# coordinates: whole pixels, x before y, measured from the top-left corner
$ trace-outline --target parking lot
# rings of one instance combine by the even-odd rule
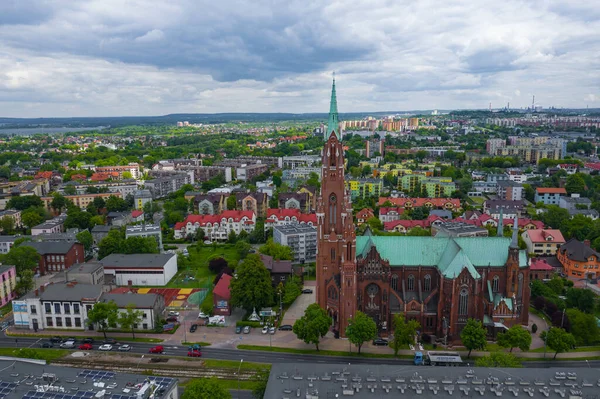
[[[311,289],[313,292],[310,294],[301,294],[290,307],[286,312],[284,316],[283,322],[280,324],[289,324],[293,325],[296,320],[303,316],[305,311],[308,306],[316,302],[316,286],[314,281],[306,281],[303,289]]]

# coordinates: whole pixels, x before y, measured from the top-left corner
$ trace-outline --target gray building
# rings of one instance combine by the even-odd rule
[[[573,194],[569,197],[561,196],[559,200],[559,207],[569,210],[569,211],[577,209],[590,209],[592,201],[588,198],[584,197],[580,197],[579,194]]]
[[[523,186],[520,184],[511,180],[501,180],[497,182],[497,186],[496,191],[498,199],[502,200],[519,201],[523,199]]]
[[[110,230],[113,229],[113,226],[105,225],[97,225],[92,228],[91,233],[93,237],[93,241],[95,245],[98,245],[103,238],[107,236]]]
[[[317,240],[317,231],[315,227],[304,224],[295,223],[293,224],[284,225],[274,227],[273,232],[273,237],[274,241],[282,245],[291,247],[294,257],[292,262],[296,263],[310,262],[316,260]]]
[[[14,236],[0,236],[0,254],[4,254],[8,253],[14,244],[15,241],[20,238],[23,238],[23,236],[16,236],[12,235]],[[25,236],[28,237],[30,236]]]
[[[154,179],[145,181],[145,188],[149,190],[152,194],[153,199],[162,198],[170,194],[175,192],[185,185],[194,183],[194,173],[191,171],[187,173],[183,172],[165,172],[151,171],[150,173],[153,178]]]
[[[163,247],[162,240],[162,234],[160,225],[144,225],[140,225],[128,226],[126,229],[126,238],[133,237],[154,237],[157,242],[159,250],[162,251]]]
[[[58,273],[53,276],[50,281],[56,283],[76,282],[81,284],[98,285],[104,285],[104,268],[102,264],[98,262],[88,262],[86,263],[76,264],[64,271]]]
[[[489,235],[489,231],[485,228],[462,222],[446,222],[448,223],[432,224],[431,228],[432,236],[449,237],[486,237]]]
[[[125,312],[128,306],[133,305],[135,309],[142,312],[142,320],[138,325],[134,325],[134,329],[139,330],[153,330],[156,324],[163,316],[165,308],[165,300],[162,295],[150,293],[146,294],[129,293],[104,293],[99,300],[102,302],[107,302],[114,301],[119,309],[120,312]]]
[[[134,208],[139,210],[143,210],[146,203],[151,203],[152,201],[152,194],[150,190],[144,189],[146,190],[137,190],[133,193],[134,203]]]

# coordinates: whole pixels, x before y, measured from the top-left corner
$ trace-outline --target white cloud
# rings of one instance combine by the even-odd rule
[[[135,38],[135,42],[146,43],[153,42],[162,40],[165,37],[164,32],[158,29],[154,29],[149,31],[143,35]]]

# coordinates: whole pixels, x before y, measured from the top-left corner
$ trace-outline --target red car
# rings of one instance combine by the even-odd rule
[[[81,350],[92,350],[93,348],[93,346],[92,345],[88,343],[85,343],[79,346],[80,351]]]
[[[190,357],[201,357],[201,352],[198,350],[191,350],[190,352],[189,350],[187,356]]]
[[[162,354],[164,351],[164,347],[159,345],[160,346],[157,346],[150,348],[149,353],[155,353]]]

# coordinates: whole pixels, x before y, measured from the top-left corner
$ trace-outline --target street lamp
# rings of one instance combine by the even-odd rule
[[[243,361],[243,359],[241,359],[237,374],[238,390],[238,399],[240,396],[240,372]]]
[[[144,355],[141,355],[140,359],[137,364],[136,368],[139,372],[139,365],[142,360],[144,357]]]

